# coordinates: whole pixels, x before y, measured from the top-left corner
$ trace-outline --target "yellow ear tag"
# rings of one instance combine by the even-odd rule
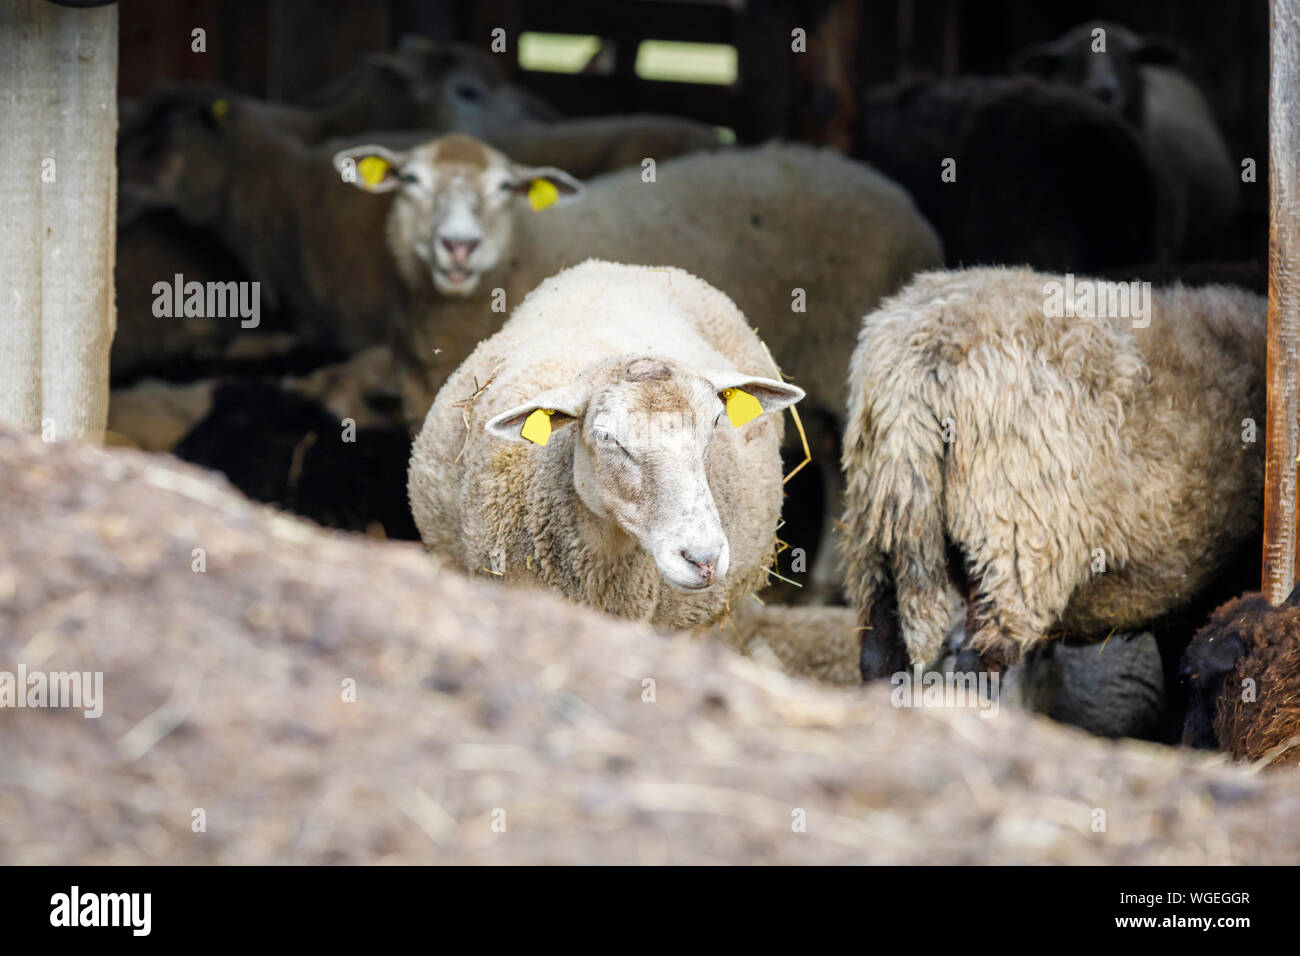
[[[214,119],[220,127],[224,127],[226,123],[226,119],[229,112],[229,104],[227,99],[221,98],[212,102],[210,109]]]
[[[727,388],[723,392],[728,417],[734,427],[739,427],[761,415],[763,411],[761,404],[754,396],[739,388]]]
[[[376,156],[366,156],[357,163],[357,169],[365,183],[372,187],[376,185],[385,177],[390,165],[386,160]]]
[[[541,211],[557,202],[559,198],[558,188],[548,180],[539,178],[532,181],[528,194],[529,201],[534,211]]]
[[[555,409],[537,409],[528,416],[520,432],[521,437],[540,446],[547,445],[551,432],[550,416],[555,413]]]

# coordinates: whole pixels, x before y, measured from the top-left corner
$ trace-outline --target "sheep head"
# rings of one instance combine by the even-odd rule
[[[698,371],[656,357],[622,356],[588,369],[571,385],[546,391],[488,421],[486,431],[497,438],[549,446],[552,430],[563,429],[570,439],[550,446],[545,453],[572,456],[571,473],[576,496],[595,517],[610,522],[631,538],[651,557],[668,585],[682,591],[702,590],[724,579],[729,565],[729,546],[706,473],[711,451],[719,441],[744,441],[730,433],[743,428],[752,418],[787,407],[804,397],[801,389],[772,379],[756,378],[733,370]]]
[[[584,190],[579,180],[554,167],[527,167],[513,162],[500,152],[466,135],[451,134],[405,151],[394,151],[375,144],[350,148],[335,154],[334,164],[344,180],[370,193],[397,192],[389,218],[389,245],[403,279],[410,288],[424,289],[430,281],[440,295],[466,298],[478,290],[483,276],[498,265],[511,248],[516,211],[521,203],[528,203],[535,212],[580,199]]]
[[[1099,22],[1080,24],[1050,43],[1034,44],[1020,52],[1012,61],[1013,69],[1037,74],[1047,80],[1072,86],[1119,113],[1136,126],[1142,123],[1142,81],[1140,69],[1142,65],[1178,65],[1188,60],[1186,54],[1170,41],[1157,37],[1142,36],[1118,24]]]

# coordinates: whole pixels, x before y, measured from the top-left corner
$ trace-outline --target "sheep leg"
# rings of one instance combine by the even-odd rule
[[[880,587],[866,614],[860,618],[860,672],[864,681],[886,678],[895,673],[908,670],[908,654],[899,626],[896,593],[891,581],[886,580]]]
[[[1060,601],[1060,609],[1054,613],[1030,607],[1029,598],[1015,583],[1015,574],[1002,573],[1001,562],[996,559],[982,576],[968,566],[967,577],[969,585],[966,628],[967,646],[977,652],[986,670],[1001,673],[1020,661],[1025,650],[1039,642],[1054,618],[1064,610],[1065,600]]]

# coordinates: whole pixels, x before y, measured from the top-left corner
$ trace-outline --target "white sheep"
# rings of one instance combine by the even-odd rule
[[[967,634],[992,665],[1010,663],[1053,632],[1103,638],[1110,629],[1136,630],[1190,601],[1233,560],[1235,550],[1256,540],[1262,497],[1266,300],[1252,293],[1221,287],[1158,289],[1145,304],[1138,286],[1126,317],[1115,317],[1119,286],[1017,269],[987,268],[925,274],[865,318],[850,372],[850,409],[842,456],[847,489],[843,542],[849,598],[862,617],[864,674],[889,673],[900,664],[932,661],[944,640],[951,610],[969,594]]]
[[[678,628],[709,624],[763,585],[774,547],[782,493],[780,416],[772,414],[804,397],[800,389],[780,382],[763,346],[731,299],[682,270],[588,261],[547,280],[521,303],[500,331],[481,343],[441,390],[413,447],[408,496],[424,545],[471,573],[490,575],[509,583],[546,587],[611,614]]]

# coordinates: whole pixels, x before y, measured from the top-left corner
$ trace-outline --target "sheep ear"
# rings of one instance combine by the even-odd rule
[[[725,405],[728,417],[734,427],[739,427],[764,413],[778,411],[796,403],[806,395],[802,389],[776,380],[749,376],[737,371],[723,370],[705,373],[705,377],[712,385]]]
[[[547,391],[535,396],[531,401],[496,415],[485,424],[486,433],[503,440],[525,442],[544,446],[548,443],[552,430],[580,418],[585,406],[585,398],[577,388],[561,388]]]
[[[365,145],[342,150],[334,155],[333,164],[343,180],[367,192],[378,193],[394,190],[400,186],[402,171],[409,157],[406,152],[398,153],[378,145]]]
[[[554,167],[529,167],[513,166],[512,170],[517,192],[526,195],[533,210],[539,212],[551,206],[562,206],[579,200],[585,195],[585,188],[580,181],[566,172]]]

